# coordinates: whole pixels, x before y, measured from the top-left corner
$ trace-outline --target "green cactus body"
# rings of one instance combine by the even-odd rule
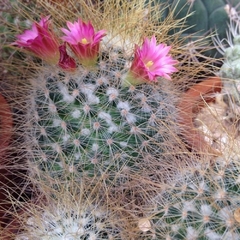
[[[220,75],[222,78],[224,83],[224,87],[223,92],[229,96],[233,104],[239,106],[240,104],[240,86],[239,82],[240,76],[240,40],[239,42],[240,35],[236,35],[233,40],[233,45],[225,49],[225,59],[223,64],[220,70]]]
[[[98,64],[94,69],[88,70],[79,66],[75,73],[63,73],[59,69],[52,67],[43,70],[33,82],[32,92],[30,94],[30,101],[32,105],[27,115],[30,122],[29,139],[32,146],[30,150],[34,152],[31,162],[49,175],[63,179],[70,175],[77,173],[84,175],[95,176],[111,170],[113,176],[123,168],[128,167],[134,171],[138,171],[138,164],[143,162],[144,158],[149,155],[155,159],[160,159],[162,152],[161,144],[164,145],[164,141],[168,136],[176,116],[176,110],[174,106],[175,96],[167,92],[167,88],[160,82],[155,84],[151,83],[127,87],[122,87],[122,80],[128,69],[128,62],[121,53],[114,50],[109,54],[102,54]],[[114,60],[109,57],[114,55]]]
[[[239,165],[232,162],[228,163],[222,159],[219,158],[216,163],[208,168],[195,170],[194,174],[191,171],[181,176],[179,180],[175,182],[169,187],[158,197],[153,202],[155,207],[152,219],[152,230],[158,238],[155,239],[184,239],[191,240],[195,239],[202,240],[212,240],[229,239],[236,240],[240,239],[240,223],[239,219],[240,199],[240,192]]]

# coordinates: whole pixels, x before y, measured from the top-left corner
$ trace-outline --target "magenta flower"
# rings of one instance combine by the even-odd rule
[[[59,47],[60,57],[58,65],[63,69],[69,71],[74,71],[76,68],[76,63],[74,59],[67,54],[66,47],[66,42],[64,42],[64,44]]]
[[[72,50],[76,55],[79,59],[80,63],[86,66],[90,66],[95,65],[98,56],[100,44],[101,39],[106,35],[106,31],[104,30],[98,31],[96,34],[91,23],[90,22],[86,23],[85,23],[80,19],[78,19],[78,21],[73,23],[69,22],[67,22],[67,27],[68,25],[69,30],[62,28],[62,31],[67,35],[62,37],[63,40],[66,41]]]
[[[168,54],[171,48],[172,47],[162,44],[156,45],[156,39],[154,35],[150,40],[146,38],[143,43],[142,48],[136,45],[134,59],[131,66],[130,71],[128,75],[126,80],[135,85],[142,83],[151,81],[152,82],[156,82],[158,77],[163,77],[169,80],[171,80],[170,74],[177,71],[177,69],[173,65],[179,62],[175,60]]]
[[[30,30],[26,30],[21,34],[17,36],[17,40],[13,43],[13,45],[17,45],[18,47],[22,47],[29,51],[33,52],[36,55],[51,64],[57,64],[59,60],[59,55],[60,57],[58,46],[59,48],[59,44],[57,38],[53,33],[49,31],[49,16],[42,18],[41,19],[39,23],[33,23],[32,27]]]

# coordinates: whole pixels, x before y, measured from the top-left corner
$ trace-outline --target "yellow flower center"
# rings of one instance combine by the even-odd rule
[[[153,61],[149,61],[144,65],[148,68],[149,68],[154,64]]]
[[[89,43],[87,39],[85,38],[84,37],[81,41],[82,44],[88,44]]]

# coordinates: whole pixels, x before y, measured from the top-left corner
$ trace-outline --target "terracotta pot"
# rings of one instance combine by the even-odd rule
[[[4,97],[0,94],[0,159],[2,162],[2,158],[3,159],[8,145],[9,145],[12,134],[13,121],[12,117],[12,113],[8,103],[7,102]]]
[[[22,210],[25,208],[23,206],[23,209],[15,209],[12,216],[9,216],[9,218],[7,222],[6,221],[2,227],[2,233],[0,230],[0,239],[3,240],[15,240],[17,235],[21,232],[21,228],[23,223],[22,221],[24,218],[24,214],[28,213],[27,212],[26,210]],[[28,203],[24,204],[27,205],[27,204]]]
[[[0,229],[0,239],[3,240],[12,240],[16,239],[16,236],[19,231],[20,231],[21,225],[18,218],[16,217],[17,218],[13,218],[12,222],[11,220],[8,224],[5,224],[2,228],[2,232]],[[17,213],[19,212],[15,213],[15,215],[16,213],[19,217],[21,213]]]
[[[14,189],[13,191],[14,185],[13,181],[16,177],[13,173],[9,167],[12,163],[9,161],[9,157],[7,151],[7,149],[10,143],[12,134],[13,122],[12,113],[9,105],[3,96],[0,93],[0,227],[5,220],[5,209],[7,209],[10,203],[8,198],[8,194],[14,191]]]
[[[193,86],[181,96],[181,99],[178,105],[178,109],[180,110],[180,115],[179,120],[183,130],[182,135],[187,144],[190,148],[199,152],[207,153],[211,153],[215,155],[219,155],[220,153],[214,149],[205,142],[204,137],[198,130],[194,125],[194,120],[197,114],[206,104],[206,103],[215,102],[214,93],[221,92],[222,87],[222,83],[220,77],[212,77],[205,79],[201,82],[196,84]]]

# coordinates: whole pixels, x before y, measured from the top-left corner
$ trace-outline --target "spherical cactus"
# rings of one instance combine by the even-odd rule
[[[212,165],[196,167],[189,171],[187,171],[183,174],[169,186],[157,197],[152,202],[155,206],[153,215],[148,216],[152,223],[151,227],[149,230],[153,232],[158,239],[203,239],[207,240],[230,239],[240,239],[240,231],[239,212],[240,206],[239,171],[239,164],[232,159],[227,161],[220,157]]]
[[[97,171],[104,172],[109,168],[118,171],[125,165],[132,166],[142,161],[145,155],[149,154],[158,159],[162,149],[158,145],[164,141],[162,129],[172,126],[176,110],[170,103],[174,98],[168,95],[159,84],[143,84],[138,86],[122,87],[121,79],[127,70],[126,61],[120,53],[112,52],[116,58],[114,62],[109,59],[101,59],[98,68],[89,71],[80,66],[74,74],[65,73],[60,70],[49,68],[38,74],[33,90],[30,94],[32,105],[29,109],[29,119],[32,123],[29,141],[35,144],[32,149],[39,149],[39,153],[33,160],[40,168],[54,175],[62,175],[64,171],[93,174]],[[158,133],[161,128],[161,134]]]
[[[109,222],[107,210],[96,205],[85,206],[83,205],[79,207],[77,203],[66,206],[62,203],[57,205],[52,203],[52,204],[40,210],[36,208],[37,213],[32,212],[33,216],[29,216],[25,224],[25,230],[21,233],[16,236],[15,240],[22,240],[24,239],[29,240],[33,239],[40,240],[54,239],[58,240],[67,239],[87,239],[91,240],[98,239],[121,239],[119,235],[119,231],[116,226],[114,229],[113,223]],[[69,209],[70,205],[73,208]]]
[[[45,171],[49,171],[54,175],[68,168],[70,172],[78,171],[93,174],[96,166],[100,167],[103,172],[117,161],[119,170],[126,164],[132,165],[141,160],[151,147],[151,154],[157,157],[161,150],[157,147],[157,143],[163,141],[163,137],[158,135],[159,120],[169,121],[167,106],[161,106],[158,102],[168,101],[168,97],[164,93],[160,94],[153,86],[143,86],[133,89],[120,87],[119,79],[107,72],[99,70],[95,73],[91,73],[84,76],[82,68],[76,77],[65,76],[60,71],[55,75],[44,73],[37,81],[42,81],[43,85],[34,92],[34,97],[35,105],[32,113],[35,117],[33,124],[33,129],[37,143],[36,147],[40,148],[40,158],[35,156],[35,160]],[[61,160],[67,158],[67,163]]]
[[[172,131],[177,129],[175,124],[177,112],[174,103],[176,99],[170,85],[163,83],[170,78],[170,74],[178,70],[173,66],[178,62],[168,55],[170,48],[164,44],[157,44],[155,36],[150,39],[145,38],[142,46],[135,45],[135,53],[132,47],[126,50],[108,41],[100,47],[100,41],[106,34],[106,30],[101,30],[95,33],[91,23],[86,23],[79,19],[75,23],[67,22],[68,29],[60,29],[66,34],[61,38],[66,42],[60,46],[58,37],[49,28],[49,17],[43,17],[39,23],[34,23],[32,28],[17,36],[17,40],[13,44],[24,48],[45,60],[48,64],[39,68],[31,82],[27,104],[26,115],[27,128],[25,130],[30,159],[30,173],[37,169],[54,178],[65,180],[72,176],[93,176],[105,174],[110,175],[109,179],[114,179],[114,175],[126,167],[132,169],[129,171],[137,171],[144,159],[150,158],[161,161],[161,156],[164,152],[165,140],[171,137]],[[32,36],[38,34],[37,38],[32,39]],[[74,52],[77,61],[72,57]],[[72,51],[70,56],[68,51]]]
[[[48,240],[52,239],[59,240],[66,239],[73,240],[82,239],[91,240],[104,239],[108,240],[119,239],[127,239],[123,236],[127,233],[125,231],[120,232],[122,227],[121,224],[122,218],[116,218],[117,216],[106,204],[96,190],[97,186],[91,183],[85,186],[86,183],[82,183],[76,186],[61,187],[61,191],[57,193],[51,190],[45,188],[44,194],[35,201],[32,200],[27,203],[21,205],[22,211],[14,213],[14,221],[8,226],[3,234],[4,239],[27,240]],[[103,192],[100,194],[104,195]]]

